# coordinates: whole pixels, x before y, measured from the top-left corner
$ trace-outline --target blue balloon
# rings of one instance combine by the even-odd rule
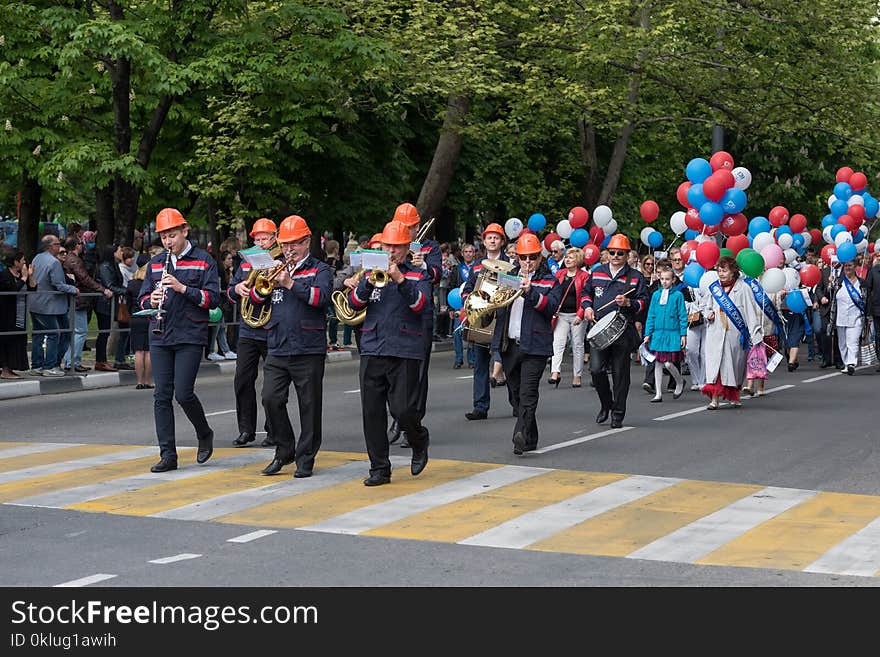
[[[852,195],[853,191],[851,187],[848,183],[844,182],[839,182],[834,185],[833,192],[834,196],[839,200],[847,201]]]
[[[857,244],[860,243],[864,238],[865,240],[865,235],[861,230],[857,230],[853,235],[853,244]]]
[[[853,261],[857,254],[857,250],[855,244],[847,240],[836,249],[836,254],[838,259],[841,263],[845,263]]]
[[[802,234],[798,233],[793,235],[793,239],[792,246],[795,250],[800,250],[803,246],[804,242],[804,238]]]
[[[527,223],[528,228],[533,231],[536,232],[543,230],[547,223],[546,217],[540,213],[536,213],[531,215]]]
[[[733,187],[726,190],[719,203],[726,214],[736,214],[742,211],[747,206],[747,196],[745,191]]]
[[[833,240],[839,233],[848,231],[847,227],[842,224],[834,224],[830,231],[830,236]]]
[[[698,231],[691,229],[687,229],[685,232],[684,237],[685,235],[685,240],[692,240],[696,238],[700,233]]]
[[[702,190],[702,183],[694,183],[687,189],[687,199],[692,208],[699,208],[708,201]]]
[[[686,175],[689,181],[695,184],[701,183],[713,173],[712,168],[710,163],[704,158],[692,158],[686,166]]]
[[[573,230],[569,238],[569,242],[571,246],[581,248],[587,244],[590,238],[589,232],[583,228],[578,228]]]
[[[807,305],[803,295],[799,290],[793,290],[788,292],[785,299],[786,305],[789,309],[795,313],[803,313],[806,309]]]
[[[701,221],[708,226],[714,226],[720,223],[724,215],[724,211],[721,205],[712,201],[708,201],[701,205],[699,213]]]
[[[663,236],[660,232],[655,230],[654,232],[650,233],[647,239],[649,246],[656,249],[660,247],[663,243]]]
[[[830,209],[831,214],[836,218],[841,216],[846,213],[848,209],[848,205],[846,201],[838,199],[831,204]]]
[[[463,302],[461,296],[461,289],[457,287],[450,290],[447,295],[447,305],[454,310],[459,310],[463,307]]]
[[[788,225],[782,225],[778,227],[777,226],[775,234],[777,239],[779,235],[787,233],[793,235],[793,231],[791,229]]]
[[[749,236],[753,238],[757,235],[763,232],[769,232],[771,229],[771,225],[768,219],[762,216],[756,216],[750,220],[748,230]]]
[[[610,235],[609,235],[604,238],[600,248],[606,248],[608,245],[610,241],[612,236]]]
[[[827,227],[835,225],[838,219],[831,214],[826,214],[823,218],[821,224],[823,230]]]
[[[863,197],[866,218],[874,218],[880,211],[880,201],[867,193],[865,193]]]
[[[690,262],[685,268],[683,272],[683,281],[689,286],[695,288],[699,287],[700,281],[706,270],[697,262]]]

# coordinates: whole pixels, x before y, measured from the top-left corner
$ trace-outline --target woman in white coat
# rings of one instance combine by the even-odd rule
[[[703,351],[706,383],[701,391],[710,398],[709,410],[718,409],[720,397],[729,400],[735,408],[741,406],[739,391],[743,384],[746,372],[746,357],[750,346],[761,342],[763,338],[762,312],[755,301],[751,288],[741,277],[739,268],[734,257],[726,256],[720,258],[716,266],[718,280],[709,284],[704,313],[707,324]]]
[[[855,262],[848,262],[843,264],[842,271],[834,298],[834,305],[835,325],[838,338],[838,346],[844,366],[841,371],[849,375],[853,375],[858,362],[860,339],[863,328],[866,296],[863,289],[863,281],[856,276]]]

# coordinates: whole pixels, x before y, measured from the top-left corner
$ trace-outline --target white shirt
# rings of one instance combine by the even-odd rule
[[[508,327],[508,337],[516,340],[520,340],[521,328],[521,323],[524,305],[524,300],[522,296],[520,296],[511,304],[510,311],[510,319]]]
[[[172,265],[175,269],[177,266],[178,259],[188,254],[193,248],[192,242],[187,241],[186,247],[184,249],[179,255],[174,255],[172,251],[171,259]]]
[[[853,302],[848,291],[845,283],[841,280],[841,286],[836,295],[837,309],[835,325],[843,327],[853,327],[861,325],[862,314]],[[856,290],[860,292],[858,282],[852,285]]]

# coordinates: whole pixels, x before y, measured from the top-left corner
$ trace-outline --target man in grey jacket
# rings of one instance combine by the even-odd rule
[[[33,259],[34,279],[37,290],[29,298],[29,307],[34,333],[32,337],[31,374],[40,374],[44,376],[64,376],[64,372],[58,366],[64,353],[59,353],[60,331],[69,329],[68,316],[68,295],[78,295],[77,287],[68,283],[61,264],[57,257],[61,244],[59,238],[53,235],[46,235],[41,239],[42,251]],[[44,353],[43,346],[44,335],[46,340],[46,348]],[[38,333],[38,331],[51,331],[47,333]]]

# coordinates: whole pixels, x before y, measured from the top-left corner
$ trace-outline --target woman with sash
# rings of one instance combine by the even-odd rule
[[[755,301],[752,290],[742,277],[735,259],[729,256],[722,256],[716,266],[718,279],[709,285],[704,314],[707,324],[704,348],[704,359],[706,383],[701,391],[710,398],[709,410],[718,410],[720,398],[730,401],[735,408],[741,406],[739,391],[743,384],[746,372],[746,358],[751,345],[760,344],[763,339],[762,311]]]
[[[841,371],[849,375],[853,375],[858,361],[861,332],[863,328],[865,308],[863,288],[863,282],[856,274],[855,263],[851,261],[843,264],[840,284],[835,294],[834,301],[836,305],[835,322],[838,339],[838,344],[844,367]]]

